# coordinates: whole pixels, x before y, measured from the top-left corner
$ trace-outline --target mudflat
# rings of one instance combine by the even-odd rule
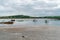
[[[0,40],[60,40],[60,27],[48,26],[41,26],[37,27],[18,27],[6,28],[2,28],[1,26],[0,31]]]

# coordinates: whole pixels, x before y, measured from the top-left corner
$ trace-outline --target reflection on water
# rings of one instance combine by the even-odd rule
[[[60,20],[50,19],[14,19],[17,21],[13,22],[15,23],[11,25],[15,26],[22,25],[33,25],[31,26],[36,25],[49,25],[60,26]],[[5,21],[9,21],[11,19],[7,20],[9,19],[0,19],[0,22]],[[0,24],[0,26],[7,25],[9,24]]]
[[[18,25],[49,25],[60,26],[60,20],[50,19],[20,19],[20,20],[16,19],[17,20],[15,24]],[[25,21],[23,21],[21,22],[21,20],[23,20]]]

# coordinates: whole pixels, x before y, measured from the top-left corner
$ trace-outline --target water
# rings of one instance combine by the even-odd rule
[[[17,20],[13,23],[15,24],[0,24],[0,26],[3,26],[1,27],[6,26],[18,26],[22,25],[35,26],[42,25],[55,26],[60,26],[60,20],[50,19],[14,19]],[[0,22],[9,21],[11,20],[9,19],[0,19]]]
[[[6,25],[7,27],[11,26],[9,27],[14,26],[14,27],[17,26],[22,27],[19,25],[28,25],[28,27],[31,26],[35,26],[30,28],[20,28],[16,29],[18,28],[14,29],[13,27],[13,29],[9,28],[11,29],[3,29],[5,28],[2,29],[0,28],[0,40],[60,40],[60,27],[45,27],[47,26],[43,27],[39,27],[35,28],[34,27],[40,25],[48,25],[52,26],[50,25],[55,26],[60,26],[60,20],[48,19],[15,19],[17,20],[13,23],[15,24],[0,24],[0,27],[5,27]],[[5,21],[10,21],[10,19],[1,19],[0,22]],[[25,38],[22,37],[23,35],[24,37]]]

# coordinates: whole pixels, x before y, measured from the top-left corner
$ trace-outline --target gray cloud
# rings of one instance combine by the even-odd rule
[[[23,15],[21,14],[25,15],[38,16],[47,16],[48,15],[49,16],[54,15],[58,16],[56,15],[60,15],[59,12],[60,14],[60,7],[57,7],[60,5],[57,0],[57,2],[56,2],[53,0],[52,2],[49,0],[50,1],[44,0],[46,1],[42,0],[43,1],[35,0],[28,0],[30,1],[26,0],[0,0],[0,14],[3,15],[3,14],[6,15],[17,15],[15,14],[20,15],[20,14]]]

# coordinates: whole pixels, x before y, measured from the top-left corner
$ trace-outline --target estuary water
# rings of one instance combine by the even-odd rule
[[[23,25],[34,26],[46,25],[51,26],[60,26],[60,20],[52,19],[15,19],[15,20],[14,24],[0,24],[0,26],[19,26]],[[7,20],[7,22],[11,20],[12,19],[0,19],[0,22],[6,22]]]

